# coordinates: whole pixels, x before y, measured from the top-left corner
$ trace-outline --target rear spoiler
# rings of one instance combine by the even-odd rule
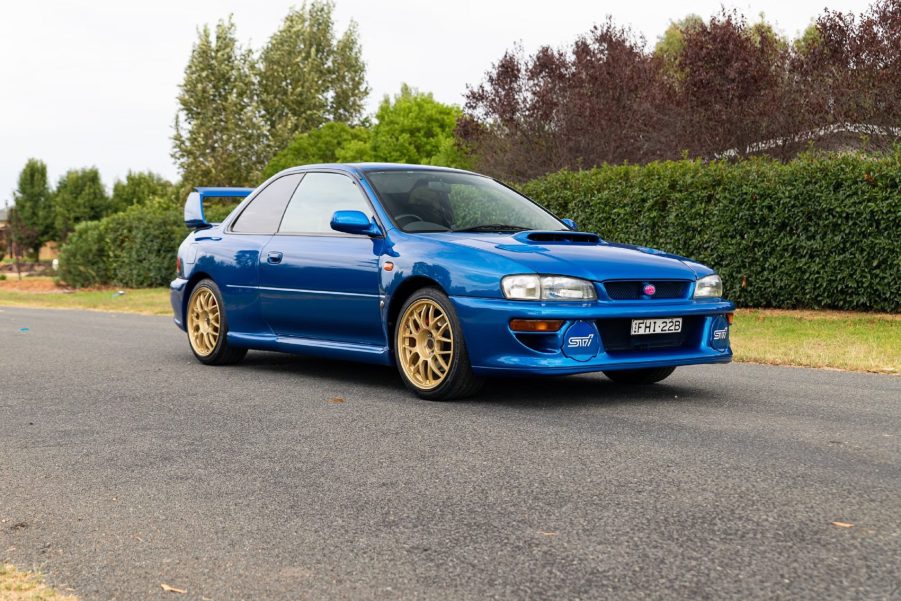
[[[206,187],[197,187],[188,195],[184,209],[184,221],[186,226],[192,229],[203,229],[211,227],[211,223],[207,222],[204,214],[203,201],[207,198],[239,198],[243,199],[253,192],[253,188]]]

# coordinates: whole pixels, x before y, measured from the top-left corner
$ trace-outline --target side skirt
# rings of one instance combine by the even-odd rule
[[[361,362],[382,365],[393,365],[393,356],[388,347],[341,342],[316,339],[259,335],[228,332],[228,342],[236,346],[259,350],[266,350]]]

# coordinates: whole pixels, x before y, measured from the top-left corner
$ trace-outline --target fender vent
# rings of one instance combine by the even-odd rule
[[[593,245],[600,243],[600,237],[596,234],[579,232],[549,231],[532,231],[516,236],[523,241],[538,243],[576,244]]]

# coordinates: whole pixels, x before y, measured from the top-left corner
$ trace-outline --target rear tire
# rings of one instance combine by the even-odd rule
[[[641,385],[652,384],[661,381],[669,376],[675,371],[676,367],[661,367],[657,368],[651,368],[627,370],[604,371],[603,374],[613,381],[617,383],[633,385]]]
[[[209,279],[203,279],[192,290],[186,310],[185,321],[190,347],[196,358],[202,363],[208,365],[225,365],[237,363],[246,355],[248,349],[232,346],[227,341],[228,323],[221,292],[215,282]]]
[[[483,386],[484,380],[473,373],[466,349],[460,324],[449,298],[437,288],[424,288],[415,292],[404,304],[399,313],[394,332],[394,354],[398,369],[404,384],[421,398],[434,401],[444,401],[466,397],[476,393]]]

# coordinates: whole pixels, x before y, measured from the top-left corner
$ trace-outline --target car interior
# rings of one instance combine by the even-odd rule
[[[450,185],[446,183],[425,178],[419,178],[408,192],[393,192],[383,193],[381,199],[399,227],[406,231],[448,230],[453,228],[455,222],[453,208],[449,199]]]

